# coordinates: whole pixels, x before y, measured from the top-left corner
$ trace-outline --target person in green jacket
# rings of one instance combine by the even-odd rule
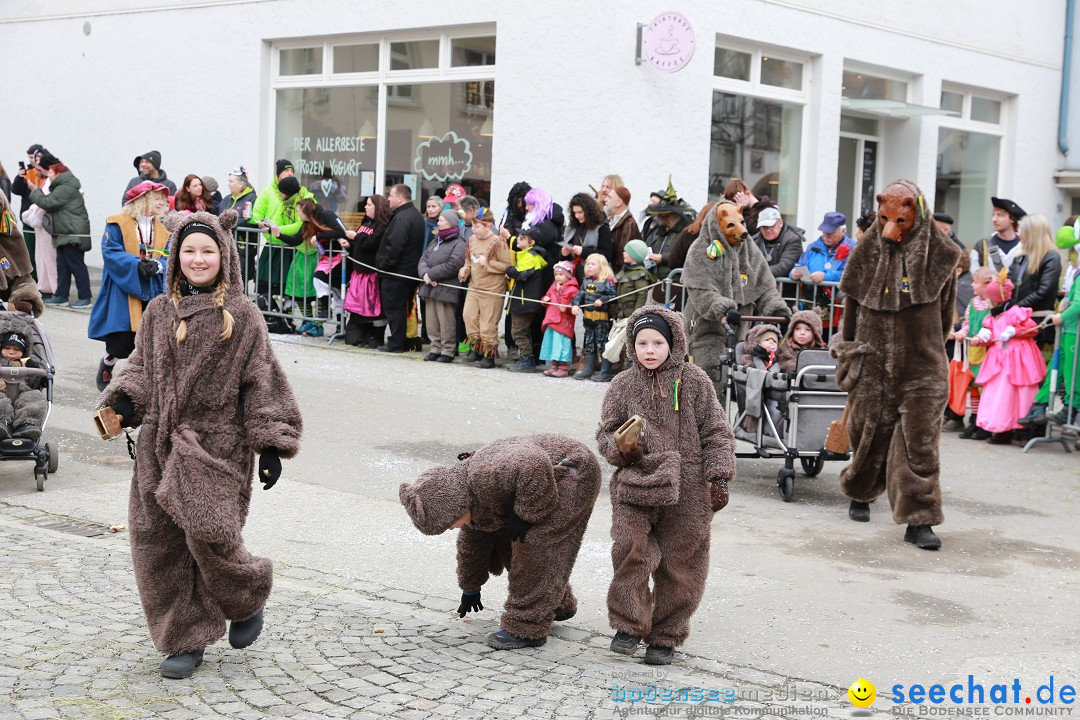
[[[90,224],[87,210],[81,191],[81,183],[59,159],[45,152],[39,160],[49,182],[49,195],[44,194],[41,189],[47,179],[42,178],[34,187],[29,196],[29,201],[44,210],[52,223],[52,241],[57,253],[57,283],[55,293],[43,302],[52,305],[67,303],[72,277],[75,281],[78,298],[70,303],[70,307],[88,307],[91,303],[91,293],[89,276],[83,255],[91,249]]]
[[[292,165],[286,160],[279,160],[276,165],[278,174],[274,182],[262,190],[258,197],[250,221],[264,231],[265,246],[258,259],[257,278],[257,303],[263,312],[283,313],[285,309],[273,298],[284,289],[296,251],[282,242],[279,235],[294,235],[302,225],[296,206],[299,201],[312,195],[306,188],[302,188],[294,175]],[[267,320],[270,332],[286,334],[296,331],[291,323],[279,317],[273,316]]]

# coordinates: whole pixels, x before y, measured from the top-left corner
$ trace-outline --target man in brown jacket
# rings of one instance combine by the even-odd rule
[[[435,535],[450,529],[461,528],[457,543],[457,575],[463,592],[459,615],[484,609],[480,599],[481,587],[491,575],[508,570],[509,591],[501,621],[501,630],[487,635],[486,644],[496,649],[515,649],[545,645],[553,621],[567,620],[576,613],[577,601],[568,582],[603,478],[595,455],[585,445],[561,435],[535,435],[500,439],[471,454],[465,452],[456,466],[430,468],[414,483],[400,485],[399,497],[415,526],[424,534]]]
[[[624,187],[618,187],[609,192],[604,203],[604,208],[611,230],[611,237],[613,248],[611,260],[612,271],[617,274],[623,266],[623,253],[626,243],[632,240],[641,238],[641,233],[636,220],[628,208],[631,197],[630,191]]]

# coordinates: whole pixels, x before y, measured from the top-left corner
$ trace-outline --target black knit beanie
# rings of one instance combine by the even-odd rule
[[[673,333],[671,328],[667,321],[660,315],[651,313],[640,316],[636,321],[632,329],[632,334],[635,341],[638,333],[645,329],[651,329],[660,333],[667,341],[669,348],[673,347]]]

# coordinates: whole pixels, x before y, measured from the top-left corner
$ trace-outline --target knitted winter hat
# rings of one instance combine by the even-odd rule
[[[278,190],[284,194],[286,198],[292,197],[294,195],[299,192],[300,188],[299,182],[294,175],[281,180],[278,184]]]
[[[635,239],[626,243],[623,250],[638,264],[642,264],[649,253],[649,248],[643,240],[639,239]]]
[[[440,218],[445,220],[453,227],[457,227],[459,223],[460,218],[456,211],[447,208],[440,213]]]
[[[162,157],[160,151],[153,150],[136,157],[133,162],[134,167],[138,170],[140,162],[145,159],[156,169],[160,171],[161,167]]]
[[[23,334],[16,332],[12,332],[3,336],[3,340],[0,343],[0,347],[15,346],[24,354],[26,353],[28,343],[25,336]]]
[[[553,271],[561,272],[570,277],[574,277],[574,267],[571,262],[565,260],[555,263]]]
[[[451,467],[438,467],[427,470],[413,484],[403,483],[399,489],[399,498],[416,527],[423,533],[429,535],[437,535],[447,530],[464,515],[469,508],[469,492],[467,484],[467,470],[463,462]]]
[[[210,236],[220,248],[221,242],[214,228],[199,222],[193,222],[183,227],[180,231],[176,239],[176,245],[177,249],[181,248],[186,237],[196,233],[201,233]]]
[[[218,181],[214,178],[210,176],[201,176],[201,181],[207,190],[211,194],[217,191],[219,187]]]
[[[284,159],[278,159],[275,164],[275,175],[278,176],[287,169],[294,169],[293,165],[290,160]]]
[[[669,348],[673,346],[673,333],[669,324],[664,318],[657,314],[650,313],[640,316],[635,322],[632,329],[632,335],[635,340],[638,333],[645,329],[651,329],[660,333],[667,341]]]

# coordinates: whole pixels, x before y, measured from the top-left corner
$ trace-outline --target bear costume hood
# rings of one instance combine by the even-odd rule
[[[807,325],[811,328],[813,335],[812,348],[823,349],[827,346],[823,339],[823,327],[821,318],[818,313],[812,310],[801,310],[792,314],[786,335],[783,342],[793,348],[797,347],[793,338],[793,335],[796,324],[803,323]]]
[[[914,194],[915,210],[913,226],[899,244],[883,239],[880,214],[849,255],[840,283],[840,290],[862,305],[880,312],[896,312],[908,306],[937,302],[945,285],[952,281],[962,251],[934,222],[923,193],[912,181],[898,180],[886,187],[885,194],[894,186],[902,186]]]

